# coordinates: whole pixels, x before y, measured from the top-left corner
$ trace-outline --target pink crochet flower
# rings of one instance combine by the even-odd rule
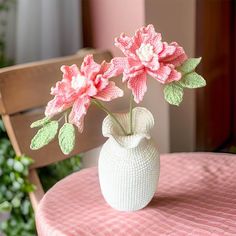
[[[134,37],[128,37],[123,33],[119,37],[115,39],[115,45],[123,52],[126,57],[115,58],[112,60],[113,66],[117,72],[123,73],[123,80],[128,82],[128,86],[132,91],[135,100],[138,104],[142,100],[145,93],[147,89],[146,82],[146,78],[147,74],[151,76],[163,84],[169,83],[173,81],[177,81],[181,79],[181,73],[176,70],[176,67],[180,66],[187,58],[187,57],[182,47],[180,47],[175,41],[170,44],[161,41],[162,38],[160,33],[155,32],[153,25],[148,25],[147,27],[143,27],[137,30]]]
[[[47,105],[45,112],[46,117],[51,117],[71,107],[73,107],[69,115],[69,122],[77,126],[80,132],[84,131],[83,130],[83,121],[91,102],[91,98],[95,98],[104,101],[110,101],[118,97],[123,96],[123,91],[115,85],[116,84],[108,79],[117,75],[116,71],[111,69],[113,65],[104,61],[101,65],[95,63],[92,54],[85,57],[80,69],[76,65],[68,66],[62,66],[61,70],[63,73],[63,79],[55,84],[57,85],[51,89],[51,94],[55,96]]]

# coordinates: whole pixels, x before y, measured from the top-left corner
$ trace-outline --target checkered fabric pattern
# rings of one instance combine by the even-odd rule
[[[149,205],[143,209],[135,212],[120,212],[113,209],[105,202],[101,194],[98,179],[98,174],[96,168],[85,169],[77,173],[71,175],[59,182],[46,193],[40,204],[36,214],[36,223],[39,236],[153,236],[166,235],[177,236],[191,235],[200,236],[214,235],[212,236],[236,235],[236,155],[205,153],[178,153],[174,154],[161,155],[161,168],[159,185],[155,196]]]

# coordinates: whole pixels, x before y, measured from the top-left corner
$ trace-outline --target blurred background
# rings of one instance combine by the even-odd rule
[[[211,151],[236,153],[236,7],[236,0],[121,0],[117,1],[103,0],[0,0],[0,67],[74,54],[80,49],[86,47],[110,50],[114,56],[119,56],[121,52],[113,46],[114,38],[124,32],[129,35],[133,35],[136,29],[144,25],[153,24],[158,32],[162,32],[163,40],[169,42],[176,41],[183,47],[189,57],[203,57],[202,62],[198,69],[198,73],[202,74],[207,82],[207,86],[198,90],[185,92],[184,101],[180,107],[171,106],[164,101],[162,87],[151,78],[148,82],[148,91],[142,104],[150,109],[156,118],[156,124],[153,135],[157,142],[161,153],[170,152]],[[97,164],[98,149],[83,155],[83,166],[92,166]]]

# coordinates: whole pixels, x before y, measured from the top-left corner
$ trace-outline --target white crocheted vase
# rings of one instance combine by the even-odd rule
[[[154,119],[150,111],[145,108],[139,107],[133,108],[133,128],[134,134],[129,136],[124,136],[120,128],[114,122],[110,116],[106,117],[103,122],[102,131],[104,136],[109,138],[102,147],[99,158],[99,179],[102,193],[107,203],[115,209],[122,211],[134,211],[144,208],[152,199],[156,190],[158,181],[160,168],[159,159],[159,154],[156,146],[150,135],[150,130],[154,124]],[[127,131],[129,129],[129,116],[128,112],[123,114],[114,114]]]

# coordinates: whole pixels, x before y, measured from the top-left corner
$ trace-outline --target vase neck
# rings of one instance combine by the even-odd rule
[[[107,137],[118,144],[123,148],[134,148],[138,146],[143,140],[151,138],[150,133],[150,131],[154,124],[154,119],[150,111],[149,112],[146,108],[140,107],[135,107],[132,112],[133,124],[133,130],[134,134],[130,135],[124,136],[118,125],[113,121],[112,117],[108,116],[104,119],[103,124],[102,130],[105,137]],[[130,119],[129,113],[116,113],[118,114],[114,114],[119,121],[126,130],[129,130],[129,126],[130,122],[129,117]]]

